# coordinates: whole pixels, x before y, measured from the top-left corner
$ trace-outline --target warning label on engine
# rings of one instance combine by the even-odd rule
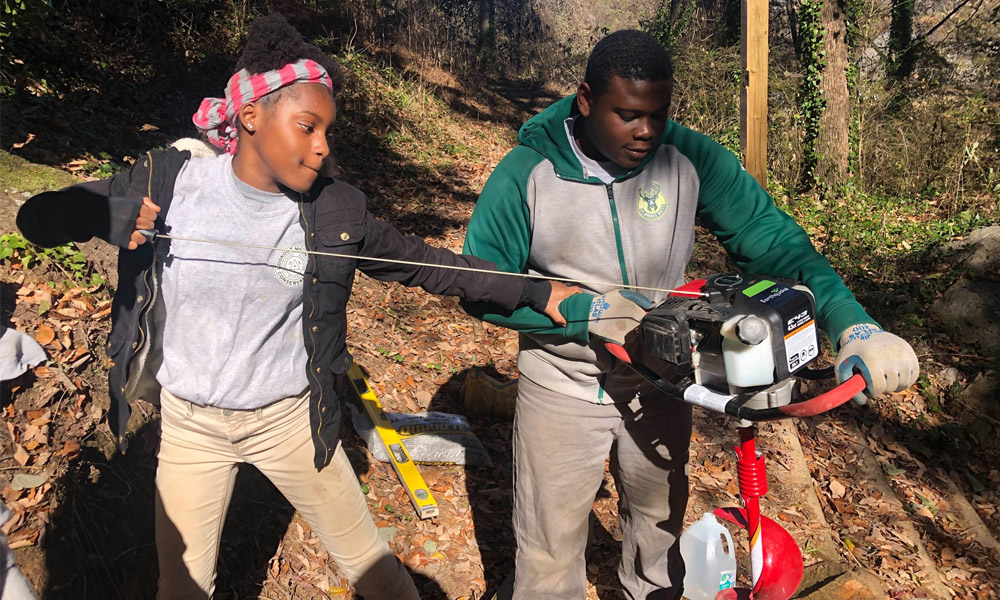
[[[784,336],[785,348],[789,372],[793,372],[800,367],[818,356],[819,351],[816,326],[814,320],[810,320]]]

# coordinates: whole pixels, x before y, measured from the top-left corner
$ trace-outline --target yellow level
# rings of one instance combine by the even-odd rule
[[[418,469],[411,459],[397,432],[387,417],[380,403],[360,368],[355,362],[347,373],[362,404],[389,455],[394,469],[415,508],[417,515],[423,519],[439,516],[439,509],[437,503],[427,487]]]

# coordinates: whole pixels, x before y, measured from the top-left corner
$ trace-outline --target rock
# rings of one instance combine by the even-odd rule
[[[960,263],[965,269],[981,273],[1000,273],[1000,226],[992,226],[973,231],[963,239],[951,242],[943,247],[943,253],[954,258],[959,258]]]
[[[941,299],[935,302],[930,309],[929,316],[940,324],[947,330],[952,341],[959,343],[977,347],[980,352],[1000,357],[1000,283],[984,280],[963,277],[946,291]]]
[[[1000,226],[992,226],[974,231],[963,239],[954,241],[944,246],[938,254],[937,259],[962,271],[962,277],[944,293],[943,297],[931,306],[928,316],[939,323],[947,332],[952,341],[977,347],[983,353],[1000,357],[1000,279],[996,278],[1000,271]]]
[[[824,561],[805,568],[802,583],[795,598],[799,600],[878,600],[886,597],[886,591],[880,579],[869,572],[857,568],[849,569],[844,563]]]
[[[997,424],[1000,420],[1000,373],[991,372],[978,375],[971,385],[963,392],[959,400],[961,407],[956,413],[960,420],[984,445],[994,449],[1000,449],[1000,428]]]
[[[959,370],[954,367],[948,367],[941,372],[941,376],[948,386],[953,385],[957,381],[960,374]]]

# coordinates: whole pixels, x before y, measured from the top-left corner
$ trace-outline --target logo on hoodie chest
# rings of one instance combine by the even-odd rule
[[[637,206],[638,213],[644,218],[648,220],[655,220],[660,218],[665,214],[667,206],[667,199],[661,191],[659,182],[653,182],[651,187],[648,191],[644,186],[640,186],[638,193]]]

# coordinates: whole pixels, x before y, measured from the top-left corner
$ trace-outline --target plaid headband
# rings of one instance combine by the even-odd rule
[[[225,93],[225,98],[205,98],[192,118],[195,126],[206,134],[210,142],[230,154],[235,154],[238,142],[236,123],[236,117],[239,110],[244,104],[255,101],[269,93],[296,82],[322,83],[332,90],[332,81],[324,68],[313,60],[302,59],[294,63],[287,64],[279,69],[258,74],[252,75],[244,68],[230,78]]]

